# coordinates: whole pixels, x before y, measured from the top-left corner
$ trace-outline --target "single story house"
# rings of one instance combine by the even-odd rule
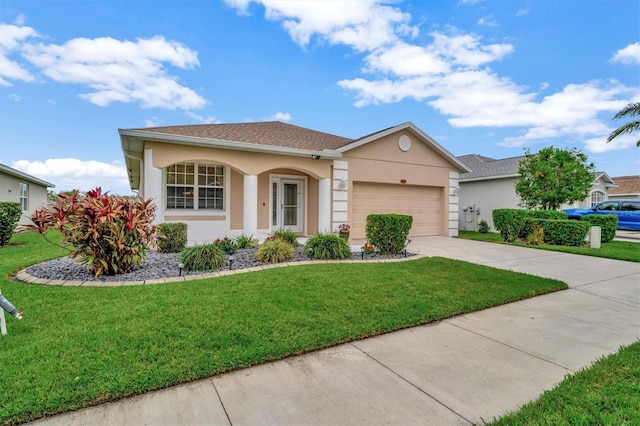
[[[17,202],[21,204],[23,213],[18,224],[24,224],[31,223],[29,219],[33,212],[47,203],[47,196],[48,188],[54,188],[55,185],[0,163],[0,201]]]
[[[612,200],[621,199],[640,199],[640,175],[634,175],[630,176],[621,176],[612,178],[618,186],[609,189],[608,198]]]
[[[408,122],[355,139],[346,138],[277,121],[228,124],[214,124],[118,129],[131,187],[142,196],[157,201],[156,222],[187,222],[189,244],[211,241],[217,238],[245,234],[263,238],[275,229],[286,228],[302,235],[336,231],[341,224],[350,224],[352,239],[364,239],[366,216],[372,213],[396,213],[413,215],[413,226],[409,236],[458,235],[458,177],[460,172],[469,172],[468,167],[416,126]]]
[[[477,230],[479,221],[484,220],[493,228],[492,214],[493,210],[501,208],[520,208],[520,198],[515,190],[515,186],[520,177],[518,170],[518,165],[526,156],[521,156],[502,159],[496,159],[474,154],[456,157],[472,171],[459,174],[460,189],[459,208],[459,230]],[[564,207],[589,208],[593,205],[608,199],[609,190],[616,187],[616,182],[604,172],[595,172],[590,194],[585,200]]]

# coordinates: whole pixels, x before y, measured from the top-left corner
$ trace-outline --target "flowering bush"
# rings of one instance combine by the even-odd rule
[[[374,252],[375,250],[375,248],[371,243],[367,242],[366,244],[362,246],[362,251],[366,254],[370,254]]]
[[[97,276],[129,272],[144,259],[145,251],[152,239],[156,227],[152,225],[156,208],[150,199],[146,200],[105,194],[99,187],[81,196],[76,190],[71,195],[63,194],[58,195],[58,199],[54,204],[36,210],[31,217],[33,223],[30,227],[45,236],[47,229],[52,228],[60,230],[63,235],[63,243],[72,245],[69,256],[87,264],[87,268]]]
[[[224,238],[220,239],[221,238],[216,239],[214,243],[220,247],[225,253],[230,254],[234,253],[238,248],[237,244],[229,237],[225,236]]]

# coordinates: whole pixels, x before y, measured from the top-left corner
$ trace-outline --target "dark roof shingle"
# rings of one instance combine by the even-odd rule
[[[628,176],[612,177],[612,180],[619,186],[616,188],[609,188],[609,195],[626,194],[640,194],[640,175],[631,175],[633,176]]]
[[[461,181],[466,180],[488,178],[493,178],[503,176],[513,176],[518,175],[518,165],[525,157],[521,156],[503,159],[495,159],[474,154],[456,157],[473,171],[469,173],[461,173],[459,177]]]
[[[190,125],[155,127],[133,129],[147,132],[210,139],[292,148],[311,150],[335,149],[351,143],[353,139],[343,137],[305,128],[277,121],[260,122]]]

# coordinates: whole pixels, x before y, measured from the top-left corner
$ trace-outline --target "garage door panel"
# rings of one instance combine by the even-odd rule
[[[352,238],[365,238],[366,217],[373,213],[381,214],[388,213],[405,214],[413,216],[413,225],[409,236],[420,236],[439,235],[441,231],[442,209],[441,188],[433,187],[355,182],[353,187],[352,228]]]

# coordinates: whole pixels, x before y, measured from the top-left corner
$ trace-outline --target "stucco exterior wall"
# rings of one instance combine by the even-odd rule
[[[459,229],[472,231],[477,230],[477,223],[484,219],[493,229],[492,213],[494,209],[505,208],[519,208],[520,199],[515,192],[515,185],[518,179],[517,177],[496,179],[480,181],[460,182],[459,225]],[[471,212],[469,207],[475,204],[476,208],[475,212]]]
[[[47,188],[29,181],[13,176],[4,173],[0,173],[0,201],[15,202],[20,203],[20,182],[25,183],[29,185],[28,192],[28,211],[23,211],[18,224],[26,224],[31,223],[29,217],[39,208],[47,204]]]
[[[353,188],[354,182],[365,182],[436,187],[441,189],[443,203],[440,221],[442,225],[440,234],[447,236],[457,234],[458,221],[450,221],[450,204],[457,205],[458,199],[450,190],[457,185],[457,179],[458,168],[411,132],[407,130],[403,130],[351,150],[344,153],[343,160],[348,162],[348,217],[353,217]],[[402,151],[398,145],[399,138],[404,135],[411,139],[411,148],[407,151]],[[450,175],[457,178],[450,179]]]

